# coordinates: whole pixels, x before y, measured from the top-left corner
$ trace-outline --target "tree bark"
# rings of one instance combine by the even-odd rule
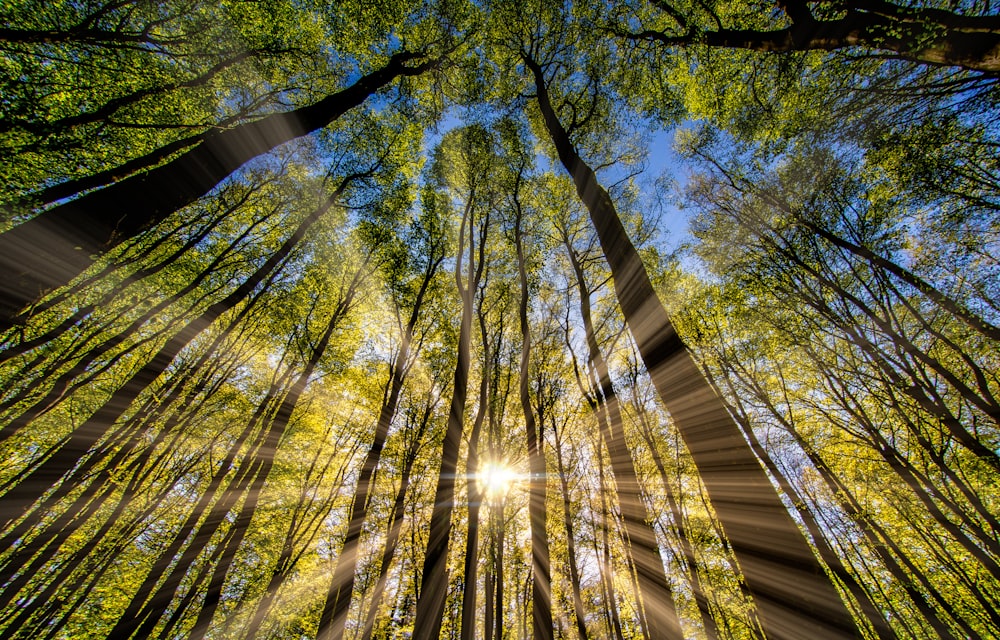
[[[489,369],[491,357],[487,334],[483,295],[481,295],[478,307],[478,315],[483,352],[483,364],[481,372],[478,407],[469,441],[469,447],[467,457],[467,490],[469,498],[468,513],[468,529],[465,553],[461,629],[460,636],[461,640],[475,640],[475,631],[478,575],[480,514],[484,491],[480,488],[478,474],[480,462],[479,445],[482,429],[488,409],[489,401]]]
[[[397,351],[391,365],[387,396],[378,416],[374,437],[361,469],[348,518],[348,526],[322,611],[317,636],[319,640],[342,640],[354,586],[358,551],[362,529],[367,516],[374,475],[380,461],[390,427],[396,413],[403,385],[411,363],[411,346],[425,295],[444,256],[440,254],[427,256],[427,265]]]
[[[519,320],[522,343],[519,374],[519,396],[525,423],[530,476],[529,481],[529,513],[531,537],[532,575],[532,637],[536,640],[550,640],[553,636],[553,625],[551,609],[551,567],[546,524],[547,517],[546,508],[547,486],[546,462],[541,446],[542,440],[532,406],[529,390],[529,369],[531,353],[531,334],[528,319],[528,303],[529,291],[521,227],[523,212],[515,192],[515,220],[514,235],[520,285]],[[518,175],[518,185],[522,176]]]
[[[429,401],[426,406],[418,428],[413,433],[411,443],[407,451],[400,479],[400,485],[396,493],[388,527],[388,532],[381,559],[379,575],[374,588],[362,635],[362,640],[371,640],[379,608],[388,578],[390,566],[395,553],[402,528],[406,494],[409,488],[412,470],[435,404]]]
[[[586,616],[582,597],[580,573],[578,567],[575,536],[575,530],[571,508],[571,499],[568,481],[567,470],[564,463],[562,448],[563,443],[558,433],[553,429],[557,470],[560,484],[563,507],[564,528],[567,540],[567,553],[570,572],[570,579],[573,596],[573,603],[577,634],[581,640],[588,640],[589,636],[586,625]]]
[[[588,348],[588,368],[596,379],[593,384],[595,409],[616,482],[628,553],[632,557],[637,585],[637,608],[640,612],[640,619],[646,619],[651,638],[683,637],[673,595],[666,577],[655,534],[644,503],[632,455],[624,435],[624,423],[619,399],[612,383],[608,366],[599,346],[591,313],[590,298],[591,292],[586,282],[583,267],[569,239],[564,240],[575,277],[580,300],[580,311]]]
[[[465,409],[471,354],[471,339],[474,292],[482,275],[484,263],[475,264],[474,215],[475,186],[468,196],[459,234],[459,246],[455,269],[456,285],[462,300],[462,310],[456,367],[454,374],[453,392],[444,440],[421,582],[421,592],[417,602],[413,636],[423,638],[437,638],[440,634],[448,587],[448,553],[452,513],[454,508],[455,478],[465,419]],[[462,282],[462,256],[466,239],[469,246],[467,283]],[[488,221],[486,217],[481,233],[484,237]]]

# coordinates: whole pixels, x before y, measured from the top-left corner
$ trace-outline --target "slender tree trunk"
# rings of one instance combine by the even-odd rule
[[[469,497],[468,514],[468,532],[466,542],[462,607],[461,640],[475,640],[475,625],[477,609],[478,563],[479,557],[479,523],[481,507],[484,492],[479,486],[478,474],[480,461],[479,446],[482,427],[488,412],[489,398],[489,366],[491,359],[486,323],[483,294],[481,294],[478,306],[478,316],[483,353],[483,364],[481,372],[478,407],[470,436],[466,467],[467,471],[467,490]]]
[[[0,430],[0,443],[14,435],[31,422],[51,410],[76,388],[91,381],[97,375],[93,373],[81,380],[76,379],[87,372],[95,362],[138,334],[139,330],[151,320],[163,316],[170,307],[196,291],[203,282],[216,273],[220,265],[224,263],[256,226],[263,222],[263,217],[250,225],[184,287],[154,305],[144,313],[130,322],[128,326],[115,335],[94,346],[81,356],[75,364],[57,379],[47,394]],[[150,338],[142,338],[136,343],[126,348],[124,352],[114,355],[109,362],[102,365],[98,371],[104,371],[113,363]],[[173,319],[154,334],[158,337],[169,331],[179,320]]]
[[[855,638],[859,633],[852,616],[803,535],[781,501],[770,480],[715,391],[702,374],[676,332],[654,290],[637,251],[627,235],[609,195],[598,182],[593,170],[580,158],[552,107],[542,68],[528,56],[523,62],[532,74],[540,111],[562,164],[573,179],[580,197],[590,214],[613,275],[616,295],[645,365],[692,456],[736,556],[766,632],[772,639],[827,638]]]
[[[362,635],[362,640],[371,640],[379,608],[388,579],[389,571],[395,553],[402,528],[406,494],[408,490],[412,471],[423,436],[429,423],[434,404],[428,402],[418,428],[412,437],[411,444],[407,451],[400,479],[400,485],[396,493],[388,527],[388,531],[381,559],[379,575],[374,588]]]
[[[484,266],[482,260],[475,266],[474,215],[475,186],[470,191],[463,215],[459,236],[459,246],[455,269],[456,284],[462,300],[462,311],[452,398],[444,440],[421,582],[421,592],[417,602],[414,629],[414,637],[437,638],[440,633],[448,589],[448,553],[452,513],[454,508],[455,476],[464,423],[464,418],[471,354],[471,340],[473,305],[473,295],[478,286]],[[467,283],[462,282],[462,259],[466,238],[469,246]],[[488,218],[482,221],[484,236]]]
[[[529,514],[531,534],[532,562],[532,635],[535,640],[550,640],[553,636],[553,625],[551,609],[551,570],[546,519],[547,478],[545,457],[541,446],[542,440],[532,406],[529,390],[529,369],[531,353],[531,336],[528,315],[529,292],[521,226],[523,213],[515,194],[516,211],[514,234],[520,286],[519,320],[522,343],[519,376],[519,395],[525,422],[530,475],[529,482]]]
[[[493,505],[494,517],[494,537],[496,546],[495,563],[496,594],[495,605],[495,640],[504,640],[505,602],[504,588],[505,584],[505,574],[504,570],[505,558],[505,526],[506,522],[505,509],[505,503],[502,497]]]
[[[263,595],[254,607],[253,613],[245,627],[245,640],[254,640],[272,607],[278,592],[304,552],[318,532],[318,524],[329,512],[329,508],[350,467],[358,446],[357,444],[346,456],[346,460],[333,479],[325,480],[326,473],[340,449],[340,446],[334,448],[335,453],[329,456],[318,475],[314,474],[322,448],[317,448],[309,469],[306,474],[299,497],[299,502],[287,529],[278,559],[272,571]],[[330,495],[318,503],[315,499],[310,499],[311,490],[318,483],[331,487]],[[310,506],[316,507],[312,516],[304,517]],[[333,424],[327,432],[325,438],[330,438]]]
[[[582,598],[580,574],[577,561],[575,534],[571,509],[571,498],[568,483],[567,469],[565,467],[562,452],[562,442],[558,433],[553,429],[555,440],[555,451],[558,476],[560,480],[561,493],[563,504],[564,527],[567,540],[567,552],[573,598],[574,615],[576,623],[576,629],[580,640],[588,640],[588,634],[586,624],[586,615]]]
[[[798,491],[780,469],[765,447],[761,444],[749,421],[748,417],[741,407],[736,406],[733,413],[755,452],[790,500],[802,519],[816,546],[823,560],[857,602],[865,616],[871,624],[879,640],[889,640],[899,637],[877,609],[869,594],[847,568],[828,542],[821,526]]]
[[[632,404],[639,418],[642,435],[651,454],[663,487],[670,511],[674,531],[681,548],[681,553],[701,621],[708,640],[718,640],[719,636],[718,626],[711,612],[708,599],[705,594],[701,581],[694,548],[684,522],[684,516],[670,481],[663,458],[658,447],[646,410],[639,400],[635,399]]]
[[[870,547],[882,561],[883,565],[896,581],[906,592],[926,621],[940,638],[955,640],[956,636],[930,604],[925,595],[914,583],[914,578],[950,617],[962,626],[970,638],[979,636],[966,625],[964,616],[954,611],[948,598],[933,586],[926,574],[910,561],[909,556],[899,547],[894,538],[872,519],[867,510],[857,500],[852,491],[838,479],[822,457],[795,429],[786,429],[806,454],[843,511],[857,523]],[[899,562],[905,563],[910,572],[903,568]]]
[[[484,603],[483,636],[486,640],[493,640],[493,635],[495,616],[495,592],[496,582],[495,571],[496,543],[494,534],[495,524],[494,509],[491,504],[488,510],[488,525],[487,532],[489,536],[489,561],[486,567],[486,573],[484,577]]]
[[[603,457],[600,446],[594,446],[594,452],[597,456],[598,468],[600,505],[600,512],[601,552],[599,556],[601,567],[601,577],[605,599],[605,608],[609,614],[612,628],[616,640],[624,640],[623,632],[614,584],[614,570],[610,547],[610,518],[607,497],[607,487]]]
[[[590,308],[590,292],[580,260],[567,238],[566,245],[580,297],[580,310],[588,347],[589,369],[597,376],[593,396],[605,419],[598,413],[618,492],[628,551],[633,560],[637,585],[637,608],[640,612],[640,620],[645,620],[650,635],[654,640],[667,637],[680,638],[682,634],[672,592],[667,581],[655,534],[646,509],[631,453],[624,435],[624,426],[619,399],[612,383],[608,367],[598,343]]]
[[[73,535],[115,492],[109,471],[126,461],[142,443],[149,426],[148,422],[136,427],[126,442],[104,465],[86,487],[59,516],[46,522],[44,527],[36,527],[36,536],[21,544],[2,564],[5,576],[21,571],[15,579],[6,582],[0,595],[0,609],[7,606],[32,577],[40,572],[43,565],[53,559],[63,543]],[[187,401],[184,405],[187,409],[183,414],[177,411],[171,415],[150,444],[129,466],[131,474],[110,515],[94,539],[102,540],[157,465],[149,465],[153,452],[177,431],[187,416],[200,405],[194,402],[194,397],[205,390],[208,381],[219,364],[217,349],[254,305],[256,297],[215,338],[206,350],[186,373],[177,372],[184,379],[189,379],[208,365],[212,364],[185,395]],[[97,465],[96,456],[92,456],[76,468],[66,483],[73,486],[85,482]],[[164,406],[169,406],[182,395],[184,384],[175,384],[164,400]],[[65,570],[61,570],[47,589],[58,587],[59,581],[69,577]],[[58,499],[47,499],[37,508],[42,510],[54,507]],[[0,544],[12,544],[15,538],[3,537]],[[64,569],[76,566],[82,558],[65,564]],[[214,389],[209,389],[206,395],[211,395]]]
[[[108,291],[95,302],[82,307],[53,328],[6,348],[0,355],[0,365],[62,335],[73,327],[79,325],[97,309],[104,307],[113,301],[126,283],[122,283]],[[136,282],[156,274],[175,262],[179,258],[205,240],[208,236],[224,219],[228,215],[236,211],[248,198],[242,198],[223,213],[214,217],[186,241],[167,256],[154,264],[141,268],[127,277],[127,282]],[[105,277],[122,266],[118,263],[111,263],[101,274]],[[67,292],[71,295],[80,293],[84,289],[74,286]],[[164,235],[169,238],[174,232]],[[163,236],[156,241],[164,241]],[[28,319],[23,317],[22,322]]]

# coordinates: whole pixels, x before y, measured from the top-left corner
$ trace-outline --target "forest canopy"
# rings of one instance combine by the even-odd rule
[[[478,638],[1000,639],[1000,12],[985,1],[457,0],[168,0],[16,0],[0,6],[0,402],[0,640],[83,638],[277,639]]]

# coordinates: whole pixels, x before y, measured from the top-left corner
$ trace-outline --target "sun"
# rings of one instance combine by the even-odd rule
[[[488,498],[500,498],[506,495],[512,486],[518,480],[518,475],[514,469],[502,462],[487,462],[477,474],[480,487]]]

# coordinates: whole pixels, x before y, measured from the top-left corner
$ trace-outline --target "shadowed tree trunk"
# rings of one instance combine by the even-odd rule
[[[616,590],[614,584],[614,568],[612,560],[610,545],[610,517],[607,496],[608,492],[603,455],[601,451],[600,442],[596,441],[592,447],[597,457],[600,502],[599,525],[601,540],[601,548],[598,554],[605,612],[608,618],[609,630],[616,640],[624,640],[624,636],[617,601]],[[595,534],[595,552],[597,542]],[[595,524],[595,530],[599,527]]]
[[[869,621],[880,640],[889,640],[899,637],[877,609],[869,594],[848,570],[827,540],[822,528],[795,487],[778,466],[776,462],[759,440],[753,429],[749,417],[737,399],[738,404],[731,407],[731,411],[755,452],[790,500],[801,518],[813,540],[822,559],[857,602],[864,615]]]
[[[316,469],[322,448],[317,449],[304,479],[298,502],[285,535],[279,556],[272,570],[262,597],[256,604],[245,628],[245,640],[254,640],[273,605],[279,590],[319,532],[319,525],[329,512],[339,489],[351,467],[361,443],[356,441],[346,455],[346,460],[332,479],[326,479],[326,473],[335,458],[342,449],[345,439],[351,437],[351,431],[345,428],[333,451],[317,473]],[[331,487],[323,500],[310,499],[311,489],[317,484]],[[329,438],[333,431],[332,422],[323,440]],[[312,515],[308,515],[309,507],[314,507]]]
[[[637,585],[637,608],[646,613],[639,618],[647,621],[651,638],[681,637],[680,624],[671,590],[667,581],[655,534],[646,509],[630,449],[624,437],[624,426],[619,399],[612,383],[606,361],[599,347],[592,317],[590,301],[591,292],[586,282],[583,266],[568,237],[563,238],[575,277],[580,300],[580,311],[588,348],[588,369],[594,378],[592,399],[602,433],[602,438],[608,451],[616,484],[628,553],[632,557]]]
[[[6,607],[45,563],[53,559],[63,543],[115,494],[116,483],[112,482],[112,470],[124,463],[145,444],[144,438],[151,420],[153,412],[151,408],[137,413],[130,422],[138,422],[127,436],[122,434],[123,445],[110,458],[94,455],[87,458],[65,482],[69,486],[77,486],[93,475],[86,487],[58,516],[34,528],[35,537],[20,545],[2,564],[4,575],[20,574],[14,579],[6,582],[0,595],[0,609]],[[206,399],[219,389],[217,384],[205,389],[218,366],[225,358],[217,350],[256,305],[259,293],[233,318],[186,373],[178,372],[178,380],[164,399],[162,406],[167,408],[181,397],[184,410],[175,409],[153,439],[129,465],[130,477],[124,481],[124,488],[111,512],[94,539],[101,540],[109,533],[145,481],[152,475],[163,455],[154,456],[155,451],[170,440],[176,441],[184,424],[191,418],[200,406],[194,398],[204,391]],[[57,590],[60,584],[83,559],[77,551],[77,560],[67,562],[45,590]],[[55,505],[63,492],[59,491],[35,508],[42,511]],[[223,373],[215,374],[217,380],[223,379],[240,363],[238,358],[227,365]],[[193,377],[203,370],[198,381],[187,391],[182,381]],[[5,534],[0,544],[10,544]],[[24,529],[18,526],[13,532]]]
[[[553,625],[551,609],[551,574],[548,538],[546,527],[546,489],[547,481],[545,457],[541,447],[542,439],[532,406],[529,390],[529,367],[531,355],[531,334],[528,319],[529,290],[522,233],[523,211],[517,193],[522,175],[518,174],[514,194],[515,224],[513,229],[519,276],[520,298],[518,315],[522,340],[519,375],[519,396],[525,423],[530,476],[529,481],[529,514],[531,535],[532,563],[532,635],[535,640],[547,640],[553,638]]]
[[[588,634],[586,624],[586,617],[581,590],[580,572],[578,567],[574,524],[571,511],[571,499],[567,473],[562,451],[563,441],[560,433],[553,423],[553,435],[558,477],[560,481],[561,494],[563,505],[563,521],[567,542],[567,553],[570,572],[570,581],[573,594],[573,603],[576,628],[580,640],[588,640]]]
[[[454,507],[455,477],[463,429],[471,353],[471,338],[474,295],[483,273],[484,262],[475,260],[475,235],[474,204],[477,189],[473,186],[469,193],[462,219],[455,270],[455,279],[462,303],[457,359],[454,376],[453,393],[442,449],[441,459],[421,582],[420,596],[417,601],[414,625],[414,637],[435,638],[439,636],[443,617],[448,587],[447,557],[451,530],[451,518]],[[479,245],[485,242],[490,219],[487,212],[480,224]],[[463,283],[463,255],[468,240],[468,272]]]
[[[479,485],[478,473],[480,461],[479,446],[482,428],[488,411],[489,393],[490,367],[499,365],[491,360],[491,354],[486,325],[486,320],[484,307],[485,287],[481,286],[478,307],[478,316],[483,353],[478,406],[469,441],[467,460],[467,489],[469,500],[468,532],[466,542],[462,605],[461,640],[474,640],[477,608],[477,595],[479,548],[479,518],[484,491]],[[484,258],[483,247],[480,247],[480,261]]]
[[[705,633],[708,640],[719,640],[719,629],[710,609],[708,600],[703,588],[695,554],[695,549],[685,526],[685,517],[674,491],[664,461],[657,444],[657,436],[654,432],[648,411],[634,391],[632,397],[632,406],[637,415],[641,434],[653,459],[670,511],[673,529],[680,547],[682,559]],[[630,361],[629,379],[634,389],[638,387],[639,366],[633,369]]]
[[[388,527],[388,532],[380,563],[379,575],[374,588],[362,635],[362,640],[371,640],[379,608],[388,579],[389,571],[395,553],[402,528],[406,494],[410,484],[413,467],[432,414],[437,404],[438,398],[428,399],[418,426],[412,433],[410,444],[407,450],[400,479],[400,485],[396,493]]]
[[[94,346],[80,356],[70,369],[59,376],[46,394],[0,430],[0,442],[14,435],[31,422],[51,410],[76,388],[90,382],[98,374],[90,371],[95,362],[129,340],[139,335],[139,331],[152,320],[162,316],[173,305],[186,299],[189,295],[194,294],[203,283],[218,272],[219,267],[236,252],[249,234],[269,216],[265,216],[250,225],[220,253],[212,261],[209,265],[183,287],[152,306],[115,335]],[[103,371],[151,338],[142,336],[140,339],[96,368],[98,373]],[[48,377],[44,376],[31,385],[27,385],[8,401],[12,404],[29,395],[35,386],[39,386]],[[174,318],[153,335],[157,337],[169,332],[180,320]],[[206,296],[200,296],[191,306],[197,306]],[[60,365],[57,361],[49,370],[54,370]],[[184,318],[185,312],[181,312],[180,317]]]

